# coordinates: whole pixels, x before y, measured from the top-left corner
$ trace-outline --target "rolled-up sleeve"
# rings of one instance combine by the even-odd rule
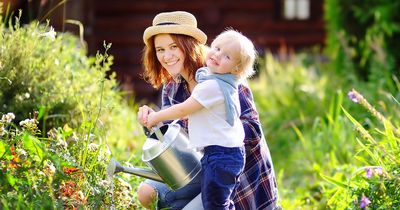
[[[240,118],[242,122],[244,129],[245,133],[245,137],[244,142],[246,146],[253,146],[257,144],[258,144],[262,137],[261,126],[259,119],[259,116],[255,106],[252,93],[249,87],[246,86],[242,84],[240,85],[239,86],[239,96],[241,111]]]

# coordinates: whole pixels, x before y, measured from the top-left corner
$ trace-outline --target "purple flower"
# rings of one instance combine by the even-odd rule
[[[374,170],[375,174],[380,175],[384,174],[383,173],[383,171],[381,167],[376,168]]]
[[[367,168],[365,169],[366,175],[367,178],[371,178],[373,175],[373,170],[371,168]]]
[[[355,93],[353,91],[349,91],[351,92],[348,92],[348,96],[353,102],[358,103],[359,102],[357,98]]]
[[[360,208],[363,209],[371,203],[371,202],[367,197],[363,195],[360,202]]]

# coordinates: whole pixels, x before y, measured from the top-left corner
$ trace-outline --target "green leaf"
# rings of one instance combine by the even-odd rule
[[[0,158],[5,154],[6,150],[6,144],[2,141],[0,141]]]
[[[321,173],[318,174],[325,180],[340,187],[345,188],[352,188],[352,186],[341,181],[335,179],[331,177],[324,175]]]
[[[46,111],[46,107],[42,105],[42,106],[39,107],[39,113],[37,119],[38,120],[42,119],[42,118],[45,114],[47,110]]]
[[[40,141],[36,138],[28,134],[25,134],[23,138],[24,145],[26,149],[39,157],[39,161],[43,160],[44,154],[42,145]]]
[[[10,185],[14,187],[17,180],[15,177],[10,174],[6,174],[6,177]]]
[[[365,128],[348,112],[346,110],[343,106],[342,109],[342,110],[345,115],[354,125],[358,131],[362,136],[362,138],[367,140],[371,143],[373,144],[377,144],[377,143]]]

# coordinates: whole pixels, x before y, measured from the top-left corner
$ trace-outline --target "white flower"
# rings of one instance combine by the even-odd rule
[[[55,32],[53,27],[50,27],[50,30],[48,32],[40,34],[40,36],[42,36],[50,38],[51,40],[55,40],[56,34],[56,32]]]
[[[35,125],[35,127],[37,123],[38,123],[36,119],[26,119],[22,121],[18,124],[23,127],[26,126],[26,127]]]
[[[3,125],[1,125],[0,128],[0,136],[2,136],[6,134],[6,132]]]
[[[90,143],[88,146],[88,150],[91,152],[94,152],[98,150],[99,147],[100,146],[94,143]]]
[[[110,186],[110,182],[107,180],[100,180],[99,182],[99,186],[106,188]]]
[[[18,153],[19,158],[23,160],[27,157],[27,152],[23,149],[19,148],[17,149],[16,150],[17,155]]]
[[[60,138],[59,138],[57,143],[56,146],[62,149],[66,150],[68,146],[67,142]]]
[[[84,139],[87,140],[93,141],[95,137],[95,135],[91,133],[88,135],[86,135]]]
[[[53,175],[55,173],[56,169],[51,161],[46,161],[44,165],[44,173],[48,176]]]
[[[14,114],[10,112],[10,113],[5,114],[7,115],[3,115],[1,121],[8,123],[11,123],[12,120],[15,119],[15,115]]]

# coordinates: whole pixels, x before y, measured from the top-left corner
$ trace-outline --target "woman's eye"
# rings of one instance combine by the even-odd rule
[[[156,49],[156,52],[159,53],[164,51],[164,49]]]
[[[172,45],[171,48],[172,49],[176,49],[179,48],[175,45]]]

